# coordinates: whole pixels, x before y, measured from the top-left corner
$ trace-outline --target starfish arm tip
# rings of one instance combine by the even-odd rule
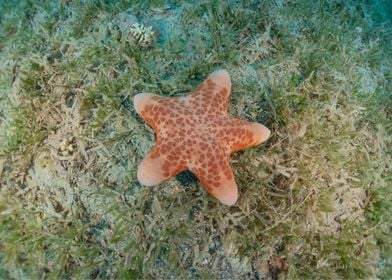
[[[231,87],[231,81],[229,73],[224,69],[220,69],[213,72],[209,75],[209,77],[219,84],[226,86],[230,91]]]
[[[164,179],[162,175],[156,168],[156,164],[155,164],[147,159],[144,159],[140,164],[137,171],[137,178],[140,183],[141,184],[149,187],[158,185],[163,182],[165,178]]]
[[[225,205],[228,206],[232,206],[237,202],[238,198],[238,192],[229,193],[224,196],[219,198],[219,201]]]
[[[220,186],[212,190],[211,194],[223,204],[227,206],[233,206],[237,201],[239,196],[238,193],[238,189],[237,185],[234,180],[234,178],[232,178],[232,179],[221,182]]]
[[[270,136],[271,132],[268,128],[263,125],[258,123],[254,123],[254,133],[255,145],[257,145],[267,140]]]
[[[134,106],[137,112],[138,113],[140,114],[144,107],[149,101],[152,96],[154,96],[154,94],[146,93],[141,93],[136,95],[135,94],[134,101]]]

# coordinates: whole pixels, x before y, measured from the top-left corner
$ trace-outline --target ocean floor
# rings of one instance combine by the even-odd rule
[[[392,17],[392,4],[390,0],[368,1],[281,0],[269,1],[163,1],[24,0],[0,2],[0,279],[374,279],[390,279],[392,272]],[[146,188],[138,182],[136,175],[138,165],[154,144],[154,133],[136,112],[132,100],[141,91],[167,96],[182,96],[191,92],[210,72],[224,67],[231,75],[232,87],[228,111],[236,117],[265,124],[272,132],[270,139],[261,145],[233,154],[230,159],[241,197],[233,207],[224,206],[206,192],[193,174],[185,172],[159,186]]]

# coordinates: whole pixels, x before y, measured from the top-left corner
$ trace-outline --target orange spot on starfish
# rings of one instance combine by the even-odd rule
[[[226,205],[232,205],[238,200],[238,191],[229,159],[231,153],[257,145],[267,140],[271,132],[263,125],[234,118],[227,113],[228,101],[231,90],[231,82],[230,77],[226,70],[218,70],[209,75],[207,79],[189,96],[177,98],[172,98],[146,93],[136,95],[134,99],[135,108],[141,117],[154,129],[156,136],[156,144],[139,166],[137,176],[141,184],[148,186],[158,185],[179,173],[187,169],[194,173],[199,179],[204,188],[213,196]]]

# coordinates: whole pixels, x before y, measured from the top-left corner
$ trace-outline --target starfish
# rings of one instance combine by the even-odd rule
[[[185,170],[191,171],[200,181],[207,192],[226,205],[234,205],[238,198],[238,191],[229,159],[231,153],[260,144],[270,137],[270,130],[261,124],[235,118],[227,113],[229,96],[231,92],[231,81],[228,72],[222,69],[211,73],[203,83],[199,85],[195,91],[188,96],[182,97],[166,97],[148,93],[137,94],[134,98],[134,105],[137,112],[154,131],[156,136],[156,142],[152,149],[138,167],[137,178],[142,185],[149,186],[158,185]]]

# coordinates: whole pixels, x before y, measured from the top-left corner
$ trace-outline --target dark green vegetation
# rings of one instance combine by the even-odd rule
[[[1,1],[0,7],[0,279],[75,278],[179,278],[226,279],[279,277],[285,279],[353,279],[377,277],[386,279],[392,275],[391,225],[392,221],[391,130],[392,55],[391,10],[390,1],[167,1],[24,1]],[[140,186],[136,179],[137,165],[153,144],[153,133],[134,112],[131,99],[138,92],[151,92],[171,96],[186,94],[216,68],[226,68],[232,76],[233,90],[229,111],[234,115],[266,124],[272,131],[272,136],[266,144],[232,155],[232,163],[240,190],[240,201],[233,207],[225,207],[206,194],[192,175],[185,173],[159,187],[149,188]],[[122,12],[136,17],[141,23],[153,27],[158,37],[149,48],[141,48],[129,39],[119,19]]]

